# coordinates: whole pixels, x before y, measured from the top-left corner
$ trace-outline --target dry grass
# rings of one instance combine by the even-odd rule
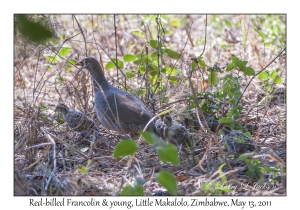
[[[286,195],[285,174],[282,170],[286,168],[286,106],[284,97],[285,86],[276,86],[273,99],[266,97],[264,87],[256,78],[252,81],[240,103],[244,107],[241,117],[241,122],[252,125],[255,129],[252,134],[257,146],[254,154],[267,168],[279,164],[281,168],[281,180],[276,183],[274,189],[260,190],[253,185],[255,181],[245,175],[245,163],[229,156],[229,152],[225,150],[217,132],[213,131],[206,133],[199,129],[191,130],[195,144],[194,157],[198,165],[194,164],[183,155],[180,165],[163,164],[159,160],[155,149],[143,142],[130,168],[126,168],[129,158],[117,159],[112,156],[113,149],[122,137],[104,129],[99,123],[93,109],[93,92],[89,74],[84,71],[79,72],[75,66],[68,68],[68,59],[80,60],[88,55],[96,57],[103,66],[116,55],[120,58],[127,53],[136,54],[156,51],[148,47],[150,39],[156,39],[155,21],[148,19],[141,15],[117,15],[117,27],[115,31],[113,15],[88,15],[72,16],[68,15],[56,16],[48,15],[48,23],[56,32],[57,42],[40,45],[30,44],[17,34],[15,38],[14,83],[14,160],[15,166],[14,189],[15,195],[118,195],[126,183],[133,183],[138,176],[144,180],[145,195],[163,195],[165,190],[154,180],[154,174],[164,169],[171,171],[177,178],[179,195],[205,195],[200,187],[204,182],[220,181],[219,166],[226,161],[227,165],[223,170],[230,184],[238,188],[227,195]],[[139,97],[151,111],[157,113],[170,108],[174,115],[183,115],[185,108],[192,102],[186,99],[188,94],[192,95],[188,77],[190,70],[191,58],[204,52],[203,56],[207,65],[212,67],[216,62],[222,69],[228,65],[232,55],[248,61],[250,66],[257,72],[269,63],[280,51],[285,46],[267,47],[258,41],[260,36],[251,29],[250,16],[244,16],[248,21],[246,46],[243,45],[240,27],[222,27],[212,23],[213,17],[208,17],[207,37],[205,42],[205,16],[189,15],[170,15],[166,21],[177,20],[182,23],[176,28],[166,24],[164,44],[183,55],[183,59],[177,60],[164,57],[164,65],[177,66],[182,69],[182,73],[177,74],[178,84],[168,84],[166,75],[161,75],[167,91],[152,96],[148,94]],[[54,106],[62,102],[74,109],[80,110],[95,120],[98,130],[83,138],[69,130],[65,124],[58,124]],[[121,71],[105,70],[105,74],[111,83],[123,90],[126,84],[134,95],[136,89],[142,87],[149,91],[144,75],[140,75],[127,81]],[[200,87],[201,81],[207,79],[207,73],[193,72],[191,79],[196,92],[210,92],[216,89]],[[57,53],[64,43],[72,48],[70,53],[55,63],[51,63],[42,55]],[[286,67],[285,53],[270,65],[269,70],[281,68],[280,75],[285,82]],[[250,81],[249,77],[241,77],[240,81],[242,91]],[[234,25],[242,20],[240,16],[234,15],[228,17]],[[138,29],[144,31],[144,37],[139,37],[132,32]],[[138,67],[132,63],[127,63],[124,69],[134,69]],[[261,182],[269,183],[269,176],[259,178]],[[139,26],[142,20],[150,24]],[[248,188],[243,188],[243,183],[250,183]],[[46,68],[50,63],[52,70]],[[222,16],[217,21],[224,21]],[[221,109],[218,115],[223,114]]]

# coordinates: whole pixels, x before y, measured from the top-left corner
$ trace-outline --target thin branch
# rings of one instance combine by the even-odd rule
[[[74,18],[78,26],[78,28],[79,28],[84,40],[85,47],[85,51],[86,57],[88,56],[87,53],[87,47],[86,42],[87,44],[85,36],[80,24],[79,23],[75,15],[73,15]]]
[[[118,51],[117,38],[117,33],[116,20],[116,16],[115,14],[113,15],[114,19],[114,29],[115,41],[115,45],[116,51],[115,49],[116,55],[115,54],[116,58],[116,64],[115,64],[117,68],[117,80],[119,80],[119,71],[118,62],[117,55],[118,57],[117,49]],[[126,80],[125,78],[125,82],[126,84]]]
[[[206,17],[205,30],[205,38],[204,47],[202,52],[199,57],[200,57],[204,54],[207,40],[207,15],[206,13]]]
[[[257,73],[255,74],[257,75],[253,76],[247,85],[240,97],[236,104],[237,105],[245,92],[250,84],[251,84],[252,80],[263,71],[273,63],[286,49],[286,47],[270,62],[270,63]]]
[[[206,121],[203,113],[201,109],[200,108],[199,101],[198,103],[197,96],[195,90],[193,86],[193,84],[191,80],[192,72],[192,70],[190,70],[190,74],[188,78],[189,80],[190,87],[192,91],[193,97],[193,99],[196,105],[196,110],[197,108],[198,112],[200,115],[204,123],[206,131],[207,130],[209,130],[209,127]],[[200,121],[199,124],[201,124]]]
[[[68,148],[69,149],[75,152],[80,156],[86,159],[88,159],[88,157],[83,153],[75,148],[71,145],[65,142],[59,138],[55,136],[49,132],[41,128],[41,129],[45,135],[50,135],[48,136],[53,138],[53,139],[61,144],[62,144]]]

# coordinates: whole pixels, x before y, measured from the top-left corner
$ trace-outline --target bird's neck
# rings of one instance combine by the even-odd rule
[[[92,79],[95,91],[100,90],[102,89],[103,91],[109,88],[110,86],[110,85],[103,75],[103,77],[97,77],[93,76],[93,79]]]
[[[101,68],[100,66],[101,65],[97,66],[95,71],[91,71],[92,75],[93,82],[94,86],[99,86],[99,85],[103,88],[108,87],[109,85],[109,84],[106,79],[104,73]],[[101,70],[98,70],[99,69]]]

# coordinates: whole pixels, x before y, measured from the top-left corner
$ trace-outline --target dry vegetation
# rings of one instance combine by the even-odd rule
[[[43,21],[56,33],[51,41],[41,44],[32,43],[15,32],[14,77],[14,189],[15,195],[119,195],[125,185],[140,180],[143,184],[145,195],[163,195],[168,193],[155,179],[155,174],[162,170],[168,170],[177,178],[178,195],[209,195],[213,194],[234,195],[286,195],[286,103],[285,99],[286,63],[285,52],[279,54],[285,47],[285,16],[279,15],[207,15],[164,15],[158,21],[155,15],[47,15],[34,17]],[[278,174],[265,170],[262,174],[256,171],[249,175],[246,163],[235,156],[230,155],[220,137],[217,126],[210,131],[205,131],[201,128],[189,128],[196,146],[187,155],[180,153],[181,164],[175,166],[161,162],[158,158],[156,149],[143,141],[139,141],[139,150],[130,167],[126,168],[131,157],[116,158],[111,154],[122,137],[103,128],[98,121],[93,108],[93,92],[90,76],[86,70],[81,71],[67,61],[78,61],[87,56],[95,56],[104,68],[111,58],[121,59],[126,54],[150,54],[156,52],[149,44],[150,40],[157,40],[158,33],[163,45],[182,55],[180,59],[172,59],[164,54],[161,65],[178,68],[169,80],[169,75],[159,72],[162,86],[153,94],[153,86],[161,84],[149,82],[148,72],[137,72],[141,65],[126,61],[123,68],[104,70],[109,82],[120,88],[125,89],[140,98],[154,115],[169,108],[173,116],[186,116],[190,119],[198,120],[193,104],[195,99],[190,85],[192,81],[200,106],[205,101],[211,105],[218,104],[218,108],[204,113],[207,119],[220,120],[231,107],[225,100],[221,101],[212,94],[221,89],[224,75],[231,74],[239,77],[240,91],[244,91],[246,86],[250,83],[239,103],[243,108],[238,121],[247,127],[256,143],[256,149],[249,159],[259,161],[255,169],[267,168],[277,170]],[[65,123],[60,124],[61,119],[54,111],[58,103],[65,103],[70,107],[84,112],[98,123],[96,132],[83,137],[69,130]],[[282,84],[271,85],[270,94],[266,91],[266,86],[257,77],[253,78],[235,70],[226,73],[225,68],[231,63],[231,55],[248,62],[247,66],[254,68],[256,74],[271,62],[266,71],[278,69],[277,75],[281,77]],[[201,55],[208,68],[217,64],[221,70],[218,74],[220,81],[216,86],[207,85],[208,72],[197,66],[189,81],[192,59]],[[237,186],[231,192],[215,185],[207,191],[199,186],[224,180],[219,168],[223,163],[227,164],[221,169],[227,180],[228,186]],[[268,184],[272,188],[259,190],[254,183]],[[46,55],[58,54],[58,58],[54,63],[46,59]],[[66,56],[60,56],[59,51],[65,47],[72,49]],[[270,25],[275,24],[280,29],[273,29]],[[256,30],[263,32],[266,38],[259,34]],[[192,157],[194,153],[195,164],[191,162]],[[134,75],[133,79],[127,76]]]

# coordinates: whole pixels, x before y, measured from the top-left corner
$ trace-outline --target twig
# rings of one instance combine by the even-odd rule
[[[236,106],[237,106],[240,100],[250,84],[254,78],[258,75],[273,63],[286,49],[286,47],[270,62],[270,63],[257,73],[256,74],[256,75],[252,77],[247,85],[244,90],[236,104]]]
[[[202,158],[197,165],[198,167],[199,165],[200,169],[204,171],[205,172],[207,171],[202,167],[202,163],[203,163],[207,154],[208,153],[211,142],[211,141],[210,139],[206,147],[206,150]]]
[[[117,37],[117,33],[116,20],[116,16],[115,14],[113,15],[114,19],[114,29],[115,41],[115,45],[116,51],[115,49],[116,55],[116,59],[117,75],[117,80],[119,80],[119,72],[118,61],[117,57],[118,55],[117,50],[118,52]],[[125,78],[125,85],[126,83],[126,76]],[[125,86],[126,88],[126,85]]]
[[[207,130],[209,130],[209,128],[204,116],[202,110],[201,111],[200,106],[198,102],[196,93],[194,88],[193,85],[192,80],[191,82],[192,71],[190,71],[190,74],[188,78],[189,80],[190,87],[192,91],[193,97],[193,99],[196,105],[196,110],[197,108],[198,112],[200,115],[204,123],[206,131]],[[201,124],[201,122],[198,123]]]
[[[207,38],[207,15],[206,13],[206,17],[205,28],[205,36],[204,47],[202,52],[199,57],[200,57],[204,54],[206,45],[207,40],[206,42]]]
[[[100,65],[102,69],[104,69],[103,64],[102,57],[100,52],[99,47],[100,46],[96,45],[99,56],[100,61]],[[92,32],[94,41],[96,44],[96,40],[94,32],[95,32],[93,29],[93,34]],[[92,17],[92,30],[94,27],[93,14]]]
[[[49,140],[53,147],[53,169],[52,169],[49,177],[46,181],[46,183],[44,189],[44,190],[48,189],[48,185],[50,184],[50,182],[53,175],[53,178],[56,170],[56,144],[52,137],[48,134],[47,135],[43,129],[40,129],[46,134],[46,138]]]
[[[78,28],[79,28],[84,40],[85,48],[85,52],[87,58],[88,54],[87,56],[87,50],[86,39],[83,31],[80,24],[79,23],[75,15],[73,15],[74,18],[78,26]]]
[[[36,81],[37,73],[39,65],[40,54],[40,50],[38,53],[36,68],[34,76],[34,79],[33,86],[34,84],[32,96],[33,98],[33,104],[35,104],[35,96],[34,98],[36,90],[35,84],[36,86]]]
[[[48,80],[49,79],[56,73],[54,71],[52,74],[51,73],[47,79],[43,79],[43,78],[45,75],[47,71],[46,69],[41,77],[41,78],[36,87],[36,89],[38,88],[41,83],[42,82],[43,82],[42,87],[41,85],[40,89],[43,89],[44,86]],[[61,59],[66,61],[65,58],[61,57],[58,53],[52,50],[48,45],[44,44],[44,46],[50,50],[57,56],[61,58]],[[70,36],[66,39],[63,42],[59,48],[58,51],[63,47],[64,43],[76,36],[79,34],[74,34],[76,35]],[[37,98],[39,97],[40,93],[40,91],[36,97]],[[52,64],[54,61],[53,60],[49,63]]]
[[[83,153],[78,150],[69,144],[60,139],[47,131],[42,128],[41,129],[45,134],[50,136],[51,137],[56,141],[64,145],[69,149],[77,153],[82,157],[86,159],[88,159],[88,157]]]

